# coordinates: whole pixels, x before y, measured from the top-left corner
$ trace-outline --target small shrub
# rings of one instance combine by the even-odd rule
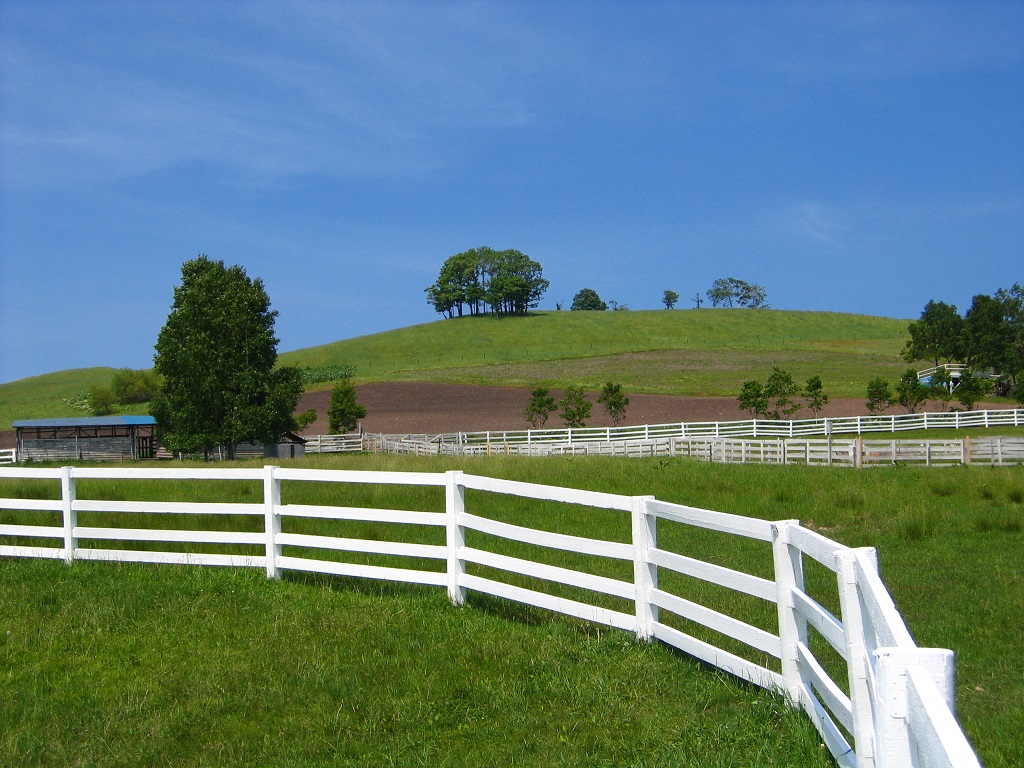
[[[328,414],[329,428],[330,434],[338,434],[355,430],[359,419],[365,418],[367,412],[365,407],[358,403],[355,388],[350,379],[345,379],[332,389]]]
[[[534,429],[540,428],[546,423],[551,413],[555,412],[557,408],[554,398],[550,396],[548,388],[538,387],[531,391],[531,398],[525,410],[526,419]]]
[[[625,416],[626,409],[629,404],[629,400],[622,392],[622,385],[609,382],[604,385],[598,399],[598,403],[603,406],[612,419],[614,425],[618,425],[623,420]]]
[[[592,404],[588,401],[582,388],[573,385],[566,388],[560,401],[561,416],[568,428],[578,428],[586,426],[586,420],[591,416]]]

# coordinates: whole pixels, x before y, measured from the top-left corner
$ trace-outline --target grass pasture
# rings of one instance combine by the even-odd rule
[[[828,763],[805,721],[780,714],[777,701],[660,647],[637,645],[629,636],[477,595],[466,610],[451,608],[443,591],[291,574],[280,583],[267,582],[260,571],[179,568],[0,560],[0,651],[8,689],[19,693],[0,717],[0,762],[16,766],[71,762],[77,750],[88,764],[153,764],[174,753],[176,764],[413,765],[817,765]],[[430,460],[379,456],[315,456],[302,464],[324,468],[431,471],[458,468],[473,473],[627,494],[648,493],[669,501],[769,519],[795,518],[845,545],[878,547],[883,577],[919,646],[956,650],[958,715],[986,767],[1024,764],[1018,729],[1024,713],[1024,651],[1019,618],[1024,602],[1024,566],[1021,561],[1024,485],[1022,468],[875,469],[863,471],[697,464],[688,461],[594,458]],[[626,516],[470,492],[468,511],[533,527],[615,540],[629,537]],[[659,525],[660,545],[731,567],[770,569],[770,555],[728,537]],[[161,495],[207,499],[211,490],[193,482],[160,489],[148,481],[81,481],[78,497],[152,498]],[[360,486],[343,492],[346,504],[440,511],[439,490]],[[733,605],[736,597],[681,583],[672,589],[703,603],[747,611],[752,623],[771,623],[774,611],[764,606]],[[336,499],[341,490],[319,484],[303,489],[284,484],[284,502]],[[258,483],[228,483],[222,490],[234,500],[258,502]],[[834,576],[812,568],[807,577],[816,597],[835,592]],[[385,539],[395,532],[355,523],[346,534]],[[410,539],[431,543],[435,532],[408,525]],[[544,553],[545,562],[579,567],[573,556]],[[29,494],[53,494],[54,488],[32,485]],[[3,512],[4,522],[26,513]]]
[[[732,309],[623,312],[539,312],[519,318],[468,317],[445,320],[281,354],[282,363],[307,366],[355,364],[358,381],[408,380],[497,385],[563,387],[571,383],[595,390],[609,380],[620,382],[628,391],[701,396],[738,394],[743,381],[753,377],[764,379],[775,365],[786,368],[801,382],[817,373],[832,396],[863,396],[868,381],[879,374],[897,380],[907,366],[898,357],[907,337],[907,321],[838,313]]]

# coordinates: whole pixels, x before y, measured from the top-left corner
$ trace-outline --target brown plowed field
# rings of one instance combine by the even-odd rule
[[[428,434],[464,431],[515,430],[528,428],[524,412],[530,397],[529,389],[433,383],[391,382],[357,386],[357,398],[367,408],[367,416],[362,422],[365,431],[381,433]],[[626,393],[630,400],[624,424],[633,425],[704,421],[730,421],[750,418],[748,414],[738,408],[736,397],[690,397]],[[318,420],[303,432],[307,434],[327,434],[327,413],[330,394],[327,390],[305,394],[300,401],[299,412],[313,407],[318,413]],[[839,416],[866,414],[864,399],[836,399],[829,403],[821,416]],[[587,426],[609,426],[613,423],[601,406],[596,403],[597,393],[589,393],[589,399],[595,404]],[[564,424],[554,413],[546,426],[559,429]],[[811,411],[803,408],[794,418],[812,418]],[[551,394],[558,400],[563,392],[553,389]]]

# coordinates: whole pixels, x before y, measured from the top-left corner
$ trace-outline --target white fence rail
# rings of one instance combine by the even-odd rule
[[[543,450],[532,451],[533,446],[626,443],[635,444],[665,441],[671,438],[689,439],[704,438],[809,438],[832,435],[860,435],[917,430],[1010,427],[1024,426],[1024,408],[962,412],[957,411],[825,418],[792,421],[746,420],[727,422],[698,422],[615,427],[468,432],[433,434],[366,434],[357,448],[358,436],[314,436],[307,439],[306,452],[354,451],[358,450],[416,454],[469,455],[488,451],[513,452],[543,455]]]
[[[13,449],[0,449],[0,464],[12,464],[17,462],[17,450],[12,448]]]
[[[779,690],[808,714],[841,766],[978,766],[979,762],[953,716],[953,653],[916,647],[879,576],[874,549],[849,549],[789,520],[772,522],[662,502],[648,496],[625,496],[473,476],[461,472],[405,473],[294,469],[269,466],[262,469],[0,468],[0,556],[241,566],[263,568],[271,579],[291,569],[446,587],[451,600],[460,605],[473,590],[633,632],[643,639],[655,638],[759,686]],[[629,516],[628,535],[618,542],[521,527],[487,516],[488,493],[617,511]],[[247,503],[211,501],[118,501],[78,497],[78,481],[94,479],[169,481],[247,481],[262,486],[262,499]],[[774,574],[772,579],[702,561],[658,546],[660,526],[693,526],[764,543],[766,561],[751,568]],[[346,488],[354,483],[437,487],[445,511],[375,509],[343,505]],[[769,628],[677,595],[670,588],[682,574],[774,605]],[[400,536],[377,540],[296,531],[297,522],[314,519],[327,526],[354,520],[435,529],[438,543],[402,542]],[[483,546],[501,539],[620,564],[617,577],[515,557]],[[835,573],[841,620],[806,592],[803,565],[807,556]],[[332,505],[284,503],[281,486],[331,484]],[[211,515],[243,516],[252,522],[235,530],[187,530],[182,520]],[[812,633],[825,640],[845,663],[845,674],[836,682],[812,652]],[[685,630],[688,621],[713,631],[741,650],[726,650]],[[360,562],[351,553],[415,558],[421,567]],[[517,573],[551,584],[547,591],[514,584]],[[169,520],[166,526],[140,528],[130,522],[136,514],[151,522]],[[160,552],[131,544],[165,542]],[[11,498],[12,490],[34,488]]]

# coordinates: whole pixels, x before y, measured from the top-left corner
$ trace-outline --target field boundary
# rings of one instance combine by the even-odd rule
[[[779,692],[808,715],[840,766],[981,766],[954,716],[954,652],[916,647],[879,574],[876,549],[844,547],[793,520],[767,521],[659,501],[652,496],[628,496],[477,476],[458,471],[438,473],[264,468],[0,468],[0,481],[18,480],[23,496],[0,499],[7,522],[0,523],[0,556],[85,560],[250,567],[265,569],[268,579],[295,570],[445,587],[452,603],[463,604],[472,590],[635,633],[640,640],[658,640],[753,684]],[[487,494],[605,510],[629,516],[629,540],[607,541],[514,525],[487,517]],[[79,499],[78,480],[104,480],[173,482],[172,492],[188,481],[251,483],[263,489],[244,504],[220,501],[216,489],[205,502]],[[763,543],[765,562],[750,565],[773,573],[772,579],[707,562],[658,546],[659,528],[678,524]],[[345,506],[339,495],[352,485],[395,485],[437,488],[443,496],[443,511],[378,509]],[[774,605],[774,628],[757,626],[718,608],[735,610],[736,598],[714,608],[685,598],[671,590],[669,575],[690,577]],[[364,521],[408,529],[409,525],[437,530],[442,544],[405,543],[399,538],[352,538],[294,531],[294,520]],[[617,577],[511,556],[499,542],[626,564]],[[282,486],[295,483],[333,484],[335,504],[283,504]],[[818,601],[805,587],[804,566],[809,558],[834,573],[836,593]],[[329,558],[326,553],[357,553],[410,558],[414,565],[403,567]],[[846,671],[837,681],[811,649],[831,646]],[[515,584],[509,573],[544,582],[544,590]],[[727,650],[689,627],[690,623],[723,637]],[[246,519],[226,529],[211,520]],[[823,604],[839,603],[841,620]],[[467,532],[480,540],[481,546],[467,546]],[[572,598],[558,591],[563,585],[573,589]],[[166,552],[146,548],[159,542]]]

